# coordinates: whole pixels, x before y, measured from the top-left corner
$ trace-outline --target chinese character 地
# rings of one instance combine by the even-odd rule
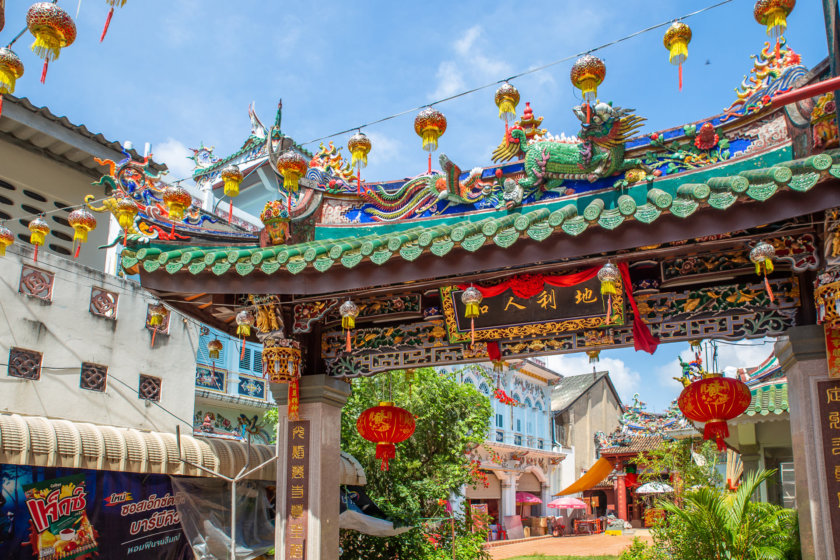
[[[300,445],[292,446],[292,459],[300,460],[305,458],[305,451],[304,446]]]
[[[590,288],[576,290],[575,299],[575,304],[579,304],[583,303],[586,304],[595,302],[597,298],[596,297],[593,292]]]

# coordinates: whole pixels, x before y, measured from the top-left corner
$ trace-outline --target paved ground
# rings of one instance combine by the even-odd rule
[[[494,560],[498,560],[521,556],[540,554],[547,555],[568,555],[577,556],[600,555],[617,555],[632,542],[635,535],[649,542],[651,541],[648,530],[637,529],[634,535],[609,536],[604,534],[594,535],[574,536],[526,541],[490,548],[489,552]]]

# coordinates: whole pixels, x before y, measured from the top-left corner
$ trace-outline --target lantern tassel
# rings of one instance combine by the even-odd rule
[[[152,334],[151,343],[150,347],[153,348],[155,343],[155,339],[157,331],[157,328],[156,325],[154,329],[153,327]]]
[[[705,424],[704,431],[704,440],[710,440],[714,439],[716,441],[718,450],[722,452],[726,449],[725,438],[730,436],[727,423],[721,420],[710,420]]]
[[[612,294],[608,295],[607,305],[606,316],[606,323],[609,324],[611,323],[611,312],[612,304],[611,299],[611,295]]]
[[[780,39],[781,38],[777,37],[775,47],[775,57],[777,66],[781,67],[780,52]]]
[[[591,114],[591,110],[589,102],[587,100],[586,105],[587,125],[590,124]]]
[[[352,352],[351,340],[351,336],[350,329],[346,329],[346,347],[345,349],[347,353],[348,353]]]
[[[245,343],[244,336],[241,340],[241,345],[240,362],[244,359]]]
[[[431,175],[432,169],[432,155],[430,151],[428,158],[428,174]]]
[[[73,258],[76,259],[79,257],[81,247],[81,243],[78,242],[74,245],[76,245]]]
[[[49,59],[48,57],[44,62],[40,79],[40,83],[44,85],[46,78],[48,69]]]
[[[683,83],[683,74],[682,63],[680,63],[678,67],[679,85],[679,91],[682,91]]]
[[[114,8],[113,5],[110,9],[106,18],[106,21],[100,38],[100,42],[103,42],[109,28],[110,23],[114,12]]]
[[[470,331],[471,339],[471,348],[474,347],[475,343],[475,333],[474,322],[474,318],[471,318],[471,333]]]
[[[233,206],[232,201],[231,202],[229,205],[229,211],[228,222],[231,223],[232,221]]]
[[[36,262],[37,264],[38,258],[38,254],[39,246],[37,245],[35,245],[34,255],[33,258],[34,262]]]
[[[381,469],[383,471],[389,471],[389,461],[396,458],[396,449],[394,444],[390,443],[379,443],[376,448],[376,452],[375,457],[382,460]]]
[[[2,113],[3,99],[2,95],[0,95],[0,116],[2,116]]]
[[[295,378],[290,381],[288,387],[288,419],[291,421],[295,421],[299,420],[299,391],[298,378]]]
[[[771,303],[775,303],[774,293],[773,292],[768,278],[766,274],[765,273],[764,280],[765,288],[766,290]]]

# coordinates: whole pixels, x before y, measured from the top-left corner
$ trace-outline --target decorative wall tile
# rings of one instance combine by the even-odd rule
[[[107,371],[107,366],[91,363],[83,362],[81,367],[80,386],[83,389],[100,392],[106,391]]]
[[[93,286],[91,292],[89,311],[94,315],[110,319],[117,319],[117,313],[118,294]]]
[[[52,293],[54,282],[54,274],[25,264],[22,268],[19,286],[19,293],[50,302],[52,297]]]
[[[154,401],[160,401],[161,393],[161,388],[162,382],[160,378],[141,374],[139,380],[139,385],[138,394],[139,398]]]
[[[39,380],[42,360],[42,354],[38,352],[19,348],[11,348],[10,351],[8,366],[8,376],[31,380]]]

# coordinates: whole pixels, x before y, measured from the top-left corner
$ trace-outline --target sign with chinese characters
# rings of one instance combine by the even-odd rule
[[[819,400],[820,424],[822,434],[826,476],[827,476],[826,486],[828,490],[829,516],[832,528],[835,550],[840,551],[840,380],[817,382],[817,393]]]
[[[308,420],[289,422],[288,427],[286,489],[286,511],[285,558],[292,560],[301,560],[306,558],[307,528],[309,497],[308,487],[309,473],[309,458],[310,424]]]
[[[840,329],[824,324],[826,351],[829,377],[840,379]]]
[[[606,311],[607,300],[600,295],[600,284],[597,277],[570,287],[555,287],[545,284],[544,289],[534,297],[528,299],[518,298],[510,289],[497,296],[485,297],[480,304],[481,314],[474,320],[475,340],[494,340],[543,335],[624,324],[623,289],[621,282],[616,283],[617,295],[613,296],[609,324]],[[465,307],[461,300],[462,290],[452,286],[441,288],[441,300],[450,343],[470,342],[471,320],[464,317]]]

